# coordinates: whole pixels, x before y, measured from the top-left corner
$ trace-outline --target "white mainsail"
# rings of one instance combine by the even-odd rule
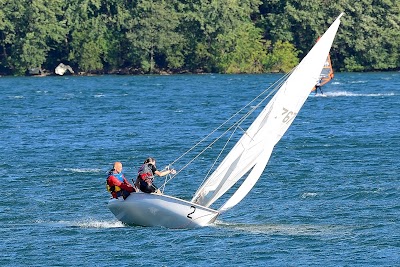
[[[344,14],[342,13],[334,22],[282,85],[275,95],[232,149],[217,168],[197,191],[191,202],[207,207],[212,204],[225,193],[245,175],[249,173],[247,177],[238,189],[227,202],[220,207],[219,212],[225,211],[231,208],[241,201],[249,192],[262,174],[268,162],[274,147],[289,127],[309,95],[311,89],[317,82],[324,65],[340,23],[340,17]]]

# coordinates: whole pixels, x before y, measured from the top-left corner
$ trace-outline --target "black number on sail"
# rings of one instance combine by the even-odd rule
[[[194,219],[190,216],[196,211],[196,207],[192,205],[190,208],[194,210],[188,214],[187,217],[187,218]]]
[[[287,110],[289,109],[283,108],[283,112],[282,114],[284,117],[282,121],[283,122],[288,124],[288,123],[294,119],[297,114],[297,113]]]

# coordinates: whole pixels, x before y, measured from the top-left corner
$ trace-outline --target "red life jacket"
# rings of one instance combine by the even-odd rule
[[[139,169],[138,174],[138,178],[139,178],[144,181],[148,183],[148,184],[152,183],[154,178],[154,174],[153,174],[152,170],[148,164],[143,164]]]
[[[111,194],[113,198],[117,198],[121,196],[123,196],[124,199],[129,196],[130,192],[135,192],[134,188],[131,189],[133,190],[129,190],[125,184],[121,184],[121,186],[118,186],[113,183],[110,178],[112,177],[117,179],[121,181],[121,178],[124,182],[125,180],[125,178],[123,174],[117,175],[119,174],[115,174],[111,171],[110,171],[106,180],[106,188]]]

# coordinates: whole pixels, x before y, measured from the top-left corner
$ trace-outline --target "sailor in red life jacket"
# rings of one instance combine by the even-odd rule
[[[143,165],[139,168],[137,180],[136,179],[135,185],[138,189],[139,187],[142,192],[149,193],[160,193],[158,189],[153,183],[154,178],[155,175],[160,176],[164,176],[170,174],[175,174],[176,172],[174,169],[170,169],[162,171],[158,171],[156,167],[156,162],[154,158],[149,158],[144,161]]]
[[[122,163],[120,162],[115,162],[113,167],[108,174],[107,183],[107,188],[110,193],[111,193],[113,198],[118,198],[122,196],[124,200],[125,199],[130,195],[130,193],[135,191],[134,187],[130,184],[122,173]]]

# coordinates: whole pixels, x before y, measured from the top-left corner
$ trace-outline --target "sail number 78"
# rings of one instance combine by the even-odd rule
[[[297,113],[295,112],[289,111],[288,109],[284,108],[283,109],[282,116],[284,116],[282,120],[282,122],[287,124],[291,122],[296,117]]]

